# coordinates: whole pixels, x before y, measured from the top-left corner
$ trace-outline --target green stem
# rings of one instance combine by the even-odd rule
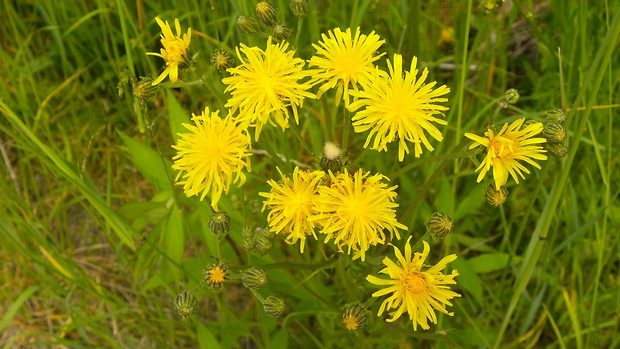
[[[289,125],[292,131],[301,144],[304,148],[310,155],[314,155],[314,152],[309,144],[302,136],[297,124],[295,123],[290,122]]]
[[[332,257],[324,262],[320,263],[313,264],[299,263],[275,263],[263,265],[259,266],[265,270],[272,269],[303,269],[318,270],[330,268],[332,266],[339,260],[339,255],[334,255],[336,256]]]
[[[129,36],[127,31],[127,27],[124,18],[124,2],[120,0],[117,0],[117,6],[118,14],[122,32],[127,60],[127,64],[132,74],[135,76],[135,70],[132,55],[131,45],[129,40]],[[142,113],[142,110],[139,106],[140,102],[138,98],[134,96],[134,109],[136,113],[139,129],[140,133],[146,133],[146,128],[144,120]]]
[[[369,153],[369,149],[371,148],[363,148],[363,149],[362,153],[358,156],[356,158],[351,164],[347,165],[345,165],[349,168],[355,168],[355,166]],[[346,158],[344,162],[343,160],[343,164],[346,164],[347,159]],[[389,176],[388,178],[390,178]]]
[[[417,249],[422,245],[422,242],[426,240],[430,237],[430,234],[427,230],[424,234],[416,243],[412,248],[413,253],[414,252],[418,250]]]
[[[300,37],[301,29],[302,31],[303,16],[299,16],[301,17],[298,17],[298,22],[296,35],[295,40],[294,49],[297,49]]]
[[[287,163],[283,161],[273,149],[269,146],[267,142],[259,141],[257,139],[256,143],[268,153],[275,163],[278,168],[284,169],[288,172],[291,172],[290,163]]]
[[[349,116],[347,112],[347,108],[343,106],[343,120],[344,124],[343,135],[342,149],[344,154],[346,154],[347,150],[349,135],[351,126],[351,121]]]
[[[429,163],[437,161],[441,161],[457,159],[470,157],[475,155],[482,150],[477,149],[473,151],[468,151],[454,152],[446,154],[434,156],[418,160],[414,162],[407,165],[389,176],[387,177],[392,180],[409,171],[419,166]]]

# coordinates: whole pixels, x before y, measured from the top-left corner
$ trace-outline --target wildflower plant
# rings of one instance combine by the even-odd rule
[[[285,15],[268,2],[257,2],[254,13],[237,16],[239,42],[221,43],[204,64],[189,57],[191,30],[182,36],[179,20],[175,20],[176,36],[166,21],[155,19],[162,29],[161,54],[167,66],[151,84],[156,86],[167,77],[178,87],[192,89],[202,85],[211,92],[199,100],[204,111],[176,130],[170,167],[175,191],[165,206],[183,217],[172,221],[206,235],[202,259],[215,258],[217,263],[205,263],[207,269],[191,290],[179,293],[174,305],[183,318],[196,315],[198,289],[204,288],[210,297],[216,297],[220,313],[231,288],[241,288],[246,293],[243,304],[253,304],[270,317],[294,316],[298,312],[323,312],[344,331],[364,332],[370,326],[386,326],[381,320],[398,323],[402,331],[431,330],[435,326],[446,328],[466,323],[453,303],[467,291],[468,284],[460,285],[461,250],[457,242],[461,222],[470,218],[462,213],[453,219],[454,204],[438,201],[433,182],[442,176],[447,161],[460,160],[448,182],[467,183],[468,188],[480,181],[478,200],[489,202],[488,210],[508,204],[509,176],[517,183],[531,172],[526,166],[539,169],[546,158],[545,142],[561,149],[567,134],[557,112],[551,113],[546,123],[519,117],[510,122],[495,122],[501,111],[518,102],[519,92],[511,88],[499,101],[488,122],[456,135],[449,114],[453,99],[449,83],[441,83],[424,57],[398,53],[385,57],[395,46],[368,27],[327,29],[313,45],[299,46],[301,24],[313,8],[305,1],[290,1],[291,15],[298,23],[294,42]],[[179,81],[179,68],[194,64],[195,81]],[[321,301],[304,303],[306,295],[297,296],[300,286]],[[221,48],[234,43],[237,62]],[[167,86],[146,90],[150,99]],[[172,93],[166,98],[172,109],[177,101]],[[175,258],[180,265],[185,259],[184,251]],[[443,315],[454,317],[454,322],[440,321]],[[130,77],[123,77],[123,84],[136,84]],[[456,144],[451,151],[446,142]]]

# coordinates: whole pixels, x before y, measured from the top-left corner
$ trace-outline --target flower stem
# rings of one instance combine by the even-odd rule
[[[298,19],[298,23],[297,30],[296,34],[294,47],[295,49],[298,47],[298,43],[300,38],[300,35],[302,27],[303,20],[303,16],[299,16]]]
[[[339,260],[339,256],[335,255],[329,259],[324,262],[320,263],[313,264],[299,263],[275,263],[263,265],[259,266],[265,270],[272,269],[308,269],[318,271],[318,270],[330,268],[332,266]]]
[[[289,125],[291,129],[304,148],[309,154],[313,155],[314,153],[311,147],[307,141],[303,138],[297,124],[290,122]]]

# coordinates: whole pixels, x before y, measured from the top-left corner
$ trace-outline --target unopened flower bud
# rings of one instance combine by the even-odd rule
[[[511,88],[506,91],[504,97],[505,101],[510,104],[516,104],[520,96],[517,89]]]
[[[507,189],[503,186],[498,190],[492,185],[488,185],[485,190],[485,199],[488,204],[495,207],[501,207],[505,202],[509,193]]]
[[[149,100],[153,98],[157,95],[158,86],[153,86],[152,83],[153,79],[150,77],[141,77],[139,82],[133,86],[133,95],[137,98],[143,101]]]
[[[552,143],[548,143],[544,144],[545,147],[550,154],[555,157],[559,158],[563,157],[567,154],[568,150],[568,147],[565,143],[561,142],[554,142]]]
[[[273,245],[272,239],[266,234],[260,233],[255,235],[253,240],[254,244],[252,250],[255,254],[259,256],[263,256],[264,255],[270,251]]]
[[[227,235],[230,230],[230,219],[228,215],[224,212],[215,212],[210,218],[208,225],[212,233],[218,236],[222,237]]]
[[[257,4],[255,8],[256,14],[261,24],[267,27],[272,27],[277,24],[277,11],[268,1],[262,1]]]
[[[268,281],[266,272],[261,267],[253,266],[243,272],[242,279],[243,285],[248,288],[257,289],[262,287],[267,284],[267,280]]]
[[[198,305],[198,301],[194,294],[188,291],[180,292],[175,301],[174,306],[178,313],[184,318],[190,316],[196,312]]]
[[[562,124],[565,122],[566,118],[566,114],[564,110],[562,109],[554,109],[556,110],[551,110],[547,112],[546,121],[549,123],[555,123]]]
[[[307,0],[291,0],[290,3],[290,7],[294,15],[299,17],[304,16],[307,14],[308,10],[308,4]]]
[[[286,40],[289,36],[291,32],[291,28],[290,30],[286,25],[278,23],[273,28],[273,36],[276,40],[281,41],[282,41]]]
[[[426,223],[427,232],[429,232],[433,237],[438,238],[442,238],[448,235],[452,230],[453,226],[453,222],[451,218],[447,215],[439,212],[434,212]]]
[[[324,145],[323,153],[321,157],[320,164],[321,169],[327,173],[329,169],[334,173],[340,171],[342,164],[341,160],[342,150],[339,146],[334,143],[330,142],[326,142]]]
[[[221,72],[227,70],[225,69],[231,68],[234,62],[232,58],[228,52],[222,50],[216,49],[213,54],[211,58],[211,63],[217,70]]]
[[[257,33],[260,29],[259,23],[254,19],[252,17],[244,16],[239,16],[236,23],[239,29],[243,35],[247,36],[251,36]]]
[[[368,312],[358,301],[356,303],[345,305],[344,310],[342,317],[342,322],[347,330],[351,331],[355,331],[361,329],[366,325],[368,317]]]
[[[567,136],[567,132],[565,128],[561,124],[557,123],[550,123],[548,122],[544,124],[543,135],[548,143],[560,143],[565,140]]]
[[[265,313],[270,316],[274,317],[278,317],[282,315],[286,310],[286,305],[284,301],[281,296],[277,295],[271,295],[265,299],[263,305]]]

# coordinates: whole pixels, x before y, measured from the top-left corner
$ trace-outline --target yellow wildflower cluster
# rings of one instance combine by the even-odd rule
[[[399,206],[394,201],[397,195],[395,191],[397,186],[388,187],[384,181],[388,178],[380,174],[371,175],[361,169],[350,175],[347,170],[336,174],[329,171],[327,175],[322,171],[303,171],[296,167],[294,171],[292,180],[283,175],[282,182],[268,181],[272,191],[259,193],[266,198],[263,209],[269,208],[268,221],[271,231],[287,235],[286,241],[292,245],[301,239],[300,250],[303,254],[306,236],[313,236],[316,240],[315,227],[325,236],[325,242],[332,240],[341,252],[346,245],[348,255],[352,251],[360,253],[363,262],[367,250],[372,246],[386,243],[385,228],[390,232],[390,239],[394,236],[401,238],[398,229],[408,230],[406,226],[396,220],[395,209]]]
[[[227,115],[221,118],[218,111],[211,112],[207,106],[201,115],[193,115],[192,124],[183,124],[189,132],[180,134],[172,168],[177,171],[176,180],[188,196],[197,196],[202,200],[209,194],[212,208],[217,212],[219,199],[235,183],[242,186],[251,167],[252,128],[256,143],[266,124],[287,130],[292,115],[298,125],[305,100],[323,98],[328,90],[335,89],[335,106],[343,100],[345,109],[352,113],[350,123],[355,133],[368,134],[362,147],[387,152],[389,143],[398,142],[398,162],[402,162],[410,151],[418,159],[425,149],[430,152],[444,137],[440,127],[448,125],[443,115],[449,109],[444,104],[451,89],[434,81],[428,82],[429,69],[418,70],[418,58],[404,61],[400,53],[387,60],[387,72],[374,64],[386,53],[378,51],[384,42],[374,31],[363,35],[360,28],[342,30],[335,28],[322,35],[318,43],[312,45],[316,52],[308,61],[298,58],[283,37],[268,37],[264,48],[242,44],[235,49],[239,64],[235,66],[229,54],[218,50],[212,64],[224,75],[222,82],[230,97],[224,105]],[[264,198],[262,210],[268,210],[267,219],[270,234],[282,234],[288,244],[298,244],[301,254],[306,248],[306,239],[311,237],[333,243],[338,250],[365,261],[370,247],[386,244],[401,237],[400,231],[409,229],[396,218],[398,185],[390,185],[388,176],[359,169],[349,172],[346,162],[339,157],[344,152],[333,143],[327,142],[331,151],[320,159],[322,170],[308,170],[296,166],[291,174],[280,172],[281,181],[268,180],[269,191],[258,193]],[[388,312],[391,317],[386,321],[394,321],[407,311],[414,330],[430,328],[428,322],[437,323],[436,311],[449,315],[450,300],[461,295],[449,289],[459,272],[443,275],[443,271],[456,255],[447,256],[434,266],[426,268],[424,263],[430,252],[430,245],[423,240],[423,253],[414,253],[408,237],[403,252],[394,247],[397,263],[388,257],[383,258],[384,268],[378,272],[389,275],[389,280],[368,275],[367,282],[386,287],[374,293],[373,297],[387,296],[379,308],[378,315]],[[541,123],[525,124],[525,119],[520,119],[498,130],[489,128],[484,137],[469,133],[464,135],[475,142],[468,148],[485,147],[488,153],[477,169],[479,183],[492,168],[496,192],[505,185],[510,174],[518,184],[518,177],[530,172],[521,162],[540,168],[534,160],[545,160],[544,138],[536,137],[544,129]],[[171,82],[179,81],[179,70],[192,65],[189,47],[192,29],[182,35],[179,21],[175,18],[176,36],[168,23],[155,18],[162,31],[160,53],[148,53],[165,59],[166,69],[151,83],[156,86],[169,76]],[[360,304],[347,308],[343,321],[348,330],[359,330],[366,322],[366,307]],[[255,9],[261,26],[277,28],[280,23],[274,8],[268,2],[261,2]],[[220,287],[228,281],[228,270],[215,264],[205,273],[205,280],[211,287]],[[244,34],[257,32],[259,23],[244,17],[237,21]],[[452,218],[439,216],[444,228],[437,236],[446,236],[452,229]],[[308,9],[302,2],[293,6],[302,17]],[[281,314],[285,309],[278,300],[271,314]]]

